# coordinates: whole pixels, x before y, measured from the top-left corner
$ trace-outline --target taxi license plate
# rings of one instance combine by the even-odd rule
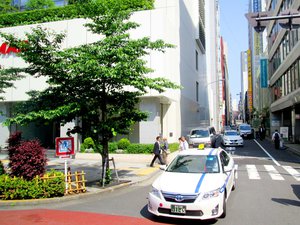
[[[186,214],[186,206],[180,205],[171,205],[171,213],[180,214]]]

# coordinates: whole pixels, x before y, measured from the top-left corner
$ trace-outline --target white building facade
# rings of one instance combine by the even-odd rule
[[[191,128],[197,126],[209,117],[206,83],[202,81],[206,78],[206,70],[204,18],[204,0],[193,1],[187,0],[161,0],[155,2],[155,9],[151,10],[135,12],[131,19],[142,25],[130,34],[133,39],[148,36],[153,40],[161,39],[177,47],[169,49],[164,53],[152,52],[147,58],[148,66],[154,70],[150,77],[165,77],[182,86],[181,90],[169,90],[160,94],[152,90],[141,99],[140,109],[149,112],[149,118],[145,121],[138,123],[134,126],[131,134],[126,137],[135,143],[153,143],[156,136],[160,135],[168,138],[169,142],[177,142],[179,136],[186,135]],[[58,124],[52,124],[45,127],[32,124],[27,127],[12,126],[8,127],[0,126],[0,146],[4,146],[7,139],[11,133],[17,130],[21,130],[26,139],[38,137],[46,147],[52,147],[56,136],[66,136],[67,129],[76,125],[76,121],[62,127]],[[89,32],[84,26],[84,18],[40,24],[57,32],[66,32],[66,37],[63,47],[67,48],[97,41],[97,36]],[[19,101],[25,101],[29,98],[26,93],[31,90],[43,90],[46,86],[45,79],[27,76],[23,79],[15,82],[15,88],[6,89],[5,100],[0,102],[0,110],[4,113],[0,118],[1,123],[11,115],[11,110],[14,104]],[[24,62],[14,53],[10,52],[9,54],[0,54],[0,63],[4,68],[26,66]],[[0,29],[1,32],[10,33],[22,38],[26,32],[30,32],[31,28],[38,25],[27,25]]]
[[[222,85],[221,60],[221,50],[220,21],[219,23],[220,17],[219,4],[218,0],[205,0],[206,24],[206,46],[207,68],[207,74],[206,87],[208,92],[210,117],[209,120],[209,125],[214,126],[217,131],[221,131],[222,115]]]

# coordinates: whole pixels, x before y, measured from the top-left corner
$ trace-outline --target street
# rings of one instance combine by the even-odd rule
[[[200,221],[198,224],[243,225],[278,225],[287,224],[294,225],[299,224],[300,190],[300,157],[283,150],[275,150],[273,145],[269,141],[245,140],[245,146],[237,148],[233,154],[235,162],[238,164],[238,171],[237,188],[231,194],[227,204],[227,214],[226,218],[215,221]],[[89,223],[92,224],[188,224],[195,224],[194,220],[184,220],[164,218],[158,218],[149,214],[147,210],[147,194],[151,189],[151,184],[156,177],[154,177],[144,182],[103,194],[93,195],[86,198],[53,204],[34,205],[26,206],[1,206],[0,217],[4,222],[3,215],[9,215],[9,210],[41,209],[58,210],[62,213],[66,211],[73,211],[78,212],[76,217],[76,213],[72,215],[72,219],[80,216],[86,216],[87,221],[97,217],[97,223]],[[87,214],[81,215],[82,212],[96,213],[98,214]],[[53,216],[58,215],[57,211],[53,211]],[[104,222],[106,221],[114,221],[114,223]],[[38,224],[49,224],[47,223],[35,223]],[[51,214],[51,210],[46,212]]]

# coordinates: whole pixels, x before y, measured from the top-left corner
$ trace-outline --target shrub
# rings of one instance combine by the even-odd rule
[[[127,147],[131,144],[129,140],[127,138],[123,138],[119,140],[117,144],[118,144],[118,148],[121,149],[126,150]]]
[[[112,153],[116,152],[117,148],[118,150],[118,146],[117,142],[109,142],[108,144],[109,152]]]
[[[87,148],[88,149],[92,149],[95,150],[95,144],[92,138],[90,137],[86,137],[88,138],[85,138],[83,143],[81,144],[80,149],[81,152],[85,152]]]
[[[11,175],[13,176],[22,177],[26,180],[32,180],[36,175],[41,176],[44,174],[47,161],[47,156],[46,158],[45,150],[40,144],[38,140],[32,140],[30,141],[26,141],[22,142],[18,145],[14,151],[14,152],[9,158],[10,161],[9,166],[11,170]]]
[[[5,174],[4,166],[3,165],[1,159],[0,161],[0,175]]]
[[[147,154],[152,153],[153,149],[153,144],[131,144],[127,147],[126,152],[126,153],[133,154]]]
[[[30,199],[47,198],[63,196],[65,190],[64,173],[60,172],[53,171],[47,172],[45,177],[50,177],[47,179],[43,179],[38,176],[29,181],[21,177],[11,177],[8,175],[0,175],[0,195],[5,196],[2,198],[6,200],[23,199]]]
[[[170,145],[169,143],[169,148],[170,152],[173,152],[178,150],[179,148],[179,143],[171,143]]]
[[[13,156],[14,153],[18,145],[19,147],[21,140],[21,134],[23,134],[19,131],[16,132],[10,135],[7,141],[8,145],[8,155],[9,157]]]

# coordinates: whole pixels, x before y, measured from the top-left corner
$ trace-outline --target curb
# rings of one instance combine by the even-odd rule
[[[60,202],[64,202],[68,201],[81,199],[98,194],[103,193],[112,192],[116,190],[134,185],[142,182],[154,176],[159,172],[159,168],[156,169],[156,170],[147,176],[145,176],[141,179],[136,181],[132,181],[115,185],[115,186],[104,188],[102,189],[100,188],[97,190],[89,192],[88,189],[89,189],[87,186],[87,192],[78,194],[64,196],[60,197],[41,199],[36,199],[16,200],[0,200],[0,207],[5,206],[12,206],[10,207],[19,206],[25,206],[56,203]]]

